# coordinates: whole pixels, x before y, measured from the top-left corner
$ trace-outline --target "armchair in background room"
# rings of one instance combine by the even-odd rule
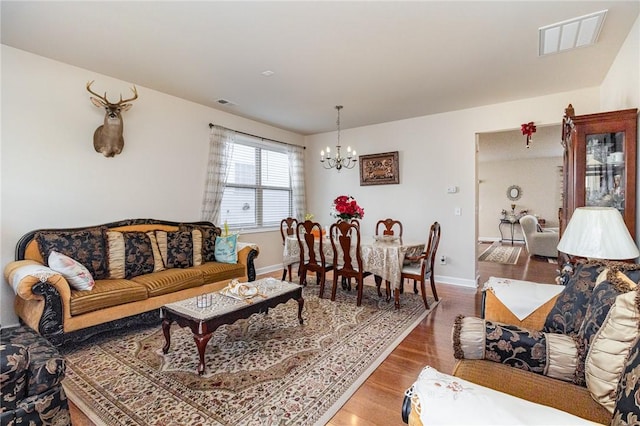
[[[527,250],[530,256],[534,255],[554,258],[558,256],[557,246],[559,241],[559,234],[552,230],[540,232],[538,222],[536,217],[532,215],[526,215],[519,219]]]

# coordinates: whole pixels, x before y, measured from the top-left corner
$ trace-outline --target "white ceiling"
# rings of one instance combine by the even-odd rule
[[[139,2],[1,1],[1,39],[4,44],[272,125],[306,135],[335,130],[335,105],[342,104],[342,128],[349,128],[537,96],[599,85],[638,15],[640,7],[639,1],[481,1],[345,2],[317,1],[283,2],[143,1]],[[538,27],[604,9],[609,10],[597,45],[538,58]],[[223,97],[237,105],[223,107],[215,101]],[[269,69],[276,73],[268,78],[260,73]],[[96,82],[96,91],[111,90]]]

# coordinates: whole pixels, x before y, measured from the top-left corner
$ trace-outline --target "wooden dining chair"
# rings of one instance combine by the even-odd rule
[[[333,252],[333,283],[332,287],[331,300],[334,302],[337,289],[338,278],[341,278],[343,282],[350,281],[351,278],[355,279],[357,291],[357,306],[361,305],[363,293],[364,278],[372,273],[363,270],[363,262],[361,254],[361,243],[360,226],[357,221],[345,222],[347,221],[341,221],[331,225],[329,233]],[[354,250],[355,260],[352,256],[352,246]]]
[[[386,235],[402,237],[403,233],[403,226],[400,221],[389,218],[383,220],[379,220],[376,225],[375,231],[375,235]],[[382,230],[382,234],[380,234],[380,230]]]
[[[376,236],[380,235],[387,236],[395,236],[399,237],[402,243],[403,226],[400,221],[389,218],[383,220],[379,220],[376,225],[375,232]],[[386,281],[386,286],[387,300],[390,300],[390,282]],[[380,281],[379,277],[376,276],[376,280],[378,295],[382,296],[379,283]],[[379,233],[382,229],[382,234]]]
[[[318,223],[307,220],[303,222],[299,222],[296,228],[296,234],[300,250],[300,266],[299,270],[300,284],[306,286],[307,282],[307,272],[316,272],[317,282],[320,286],[319,293],[319,297],[323,298],[324,287],[326,279],[326,272],[333,269],[333,265],[326,262],[323,245],[322,226]]]
[[[401,284],[405,279],[409,279],[413,280],[414,286],[414,292],[418,292],[416,283],[420,282],[420,288],[425,307],[429,309],[425,287],[425,281],[429,278],[431,287],[435,300],[439,300],[437,294],[434,277],[434,265],[441,232],[440,225],[438,222],[434,222],[431,226],[428,239],[425,245],[426,249],[421,255],[413,257],[408,256],[405,259],[410,261],[410,264],[403,266],[401,274]],[[395,307],[399,308],[400,289],[394,289]]]
[[[283,245],[284,247],[286,238],[291,236],[295,236],[296,231],[298,222],[296,218],[289,217],[282,220],[280,224],[280,231]],[[282,281],[286,280],[287,273],[288,271],[289,277],[289,281],[293,281],[292,272],[292,265],[290,264],[283,268],[283,272]]]

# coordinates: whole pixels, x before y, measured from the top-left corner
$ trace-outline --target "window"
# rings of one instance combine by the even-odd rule
[[[289,156],[283,147],[246,136],[237,134],[229,167],[229,173],[221,204],[221,219],[222,223],[226,222],[232,229],[254,229],[278,227],[282,219],[292,215],[292,194],[289,170]]]

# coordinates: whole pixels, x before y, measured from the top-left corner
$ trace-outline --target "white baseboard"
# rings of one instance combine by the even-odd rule
[[[500,241],[500,238],[498,237],[478,237],[478,242],[496,242]]]
[[[438,283],[448,284],[458,286],[470,288],[476,289],[477,285],[475,280],[463,279],[455,277],[451,277],[445,276],[435,275],[435,281]]]
[[[274,265],[271,265],[256,269],[256,275],[258,275],[270,273],[277,271],[282,271],[283,267],[282,264],[278,264]]]

